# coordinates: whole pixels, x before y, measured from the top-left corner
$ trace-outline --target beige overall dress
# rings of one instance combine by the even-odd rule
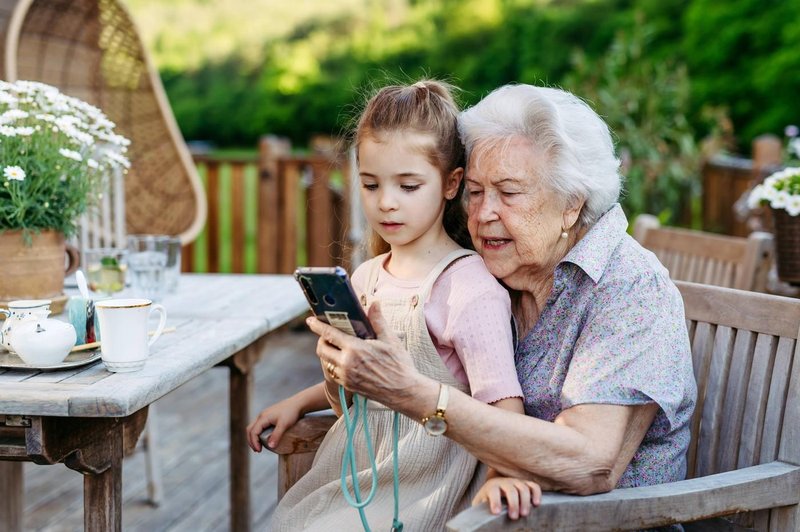
[[[446,522],[456,512],[467,506],[483,479],[485,470],[476,459],[460,446],[445,436],[434,437],[427,434],[419,422],[399,415],[399,444],[400,520],[404,526],[404,532],[423,532],[443,530]],[[349,505],[342,494],[340,479],[343,452],[346,444],[346,430],[344,421],[341,417],[328,432],[317,453],[311,470],[288,491],[274,512],[271,531],[357,531],[363,529],[357,510]],[[415,365],[421,373],[469,394],[469,387],[456,381],[444,364],[430,337],[423,312],[423,306],[436,279],[453,261],[475,252],[459,250],[448,255],[429,273],[414,296],[406,299],[381,299],[381,308],[385,317],[414,358]],[[377,493],[365,510],[371,531],[391,531],[394,505],[393,491],[392,432],[393,412],[377,402],[367,401],[368,417],[378,474]],[[366,498],[371,486],[371,474],[361,421],[354,436],[362,500]],[[369,306],[386,254],[371,260],[366,294],[359,294],[362,304]],[[348,486],[352,495],[352,488],[348,469]]]

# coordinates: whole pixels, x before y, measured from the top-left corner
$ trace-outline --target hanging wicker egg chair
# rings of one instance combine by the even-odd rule
[[[145,52],[133,21],[126,9],[117,0],[0,0],[0,76],[7,81],[34,80],[53,85],[66,94],[79,98],[100,108],[117,126],[117,131],[131,140],[129,153],[131,168],[125,179],[125,219],[127,232],[179,235],[184,243],[190,242],[197,236],[205,222],[207,211],[205,193],[193,162],[178,128],[158,76]]]

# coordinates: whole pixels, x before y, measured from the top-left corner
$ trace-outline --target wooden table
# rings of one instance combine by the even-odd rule
[[[22,460],[43,464],[62,463],[84,475],[84,524],[86,530],[121,530],[121,480],[123,451],[135,444],[146,419],[148,405],[198,375],[217,365],[230,367],[231,509],[231,527],[233,531],[250,530],[249,457],[245,429],[251,417],[252,378],[251,369],[258,360],[268,333],[307,311],[306,302],[293,279],[287,275],[187,275],[181,277],[178,293],[165,298],[169,324],[178,327],[175,332],[164,336],[151,348],[151,356],[142,371],[117,374],[108,372],[102,363],[80,368],[55,372],[0,370],[0,521],[11,531],[22,530],[23,487]]]

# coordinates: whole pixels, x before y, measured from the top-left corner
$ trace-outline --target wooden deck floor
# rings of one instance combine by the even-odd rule
[[[214,368],[156,402],[159,441],[158,456],[161,463],[165,496],[162,504],[155,509],[146,502],[146,496],[143,453],[139,450],[123,462],[123,531],[226,531],[230,529],[229,503],[228,372],[227,368]],[[83,529],[82,476],[62,465],[42,466],[25,463],[25,530],[49,531],[74,531]],[[320,366],[314,352],[316,337],[309,333],[284,330],[274,335],[255,371],[255,391],[252,409],[254,414],[265,406],[290,395],[301,388],[320,380]],[[277,456],[265,451],[251,459],[251,481],[253,530],[264,530],[275,505],[277,476]]]

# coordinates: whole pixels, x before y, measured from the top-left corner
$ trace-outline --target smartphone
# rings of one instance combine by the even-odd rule
[[[346,270],[338,267],[301,267],[294,272],[294,276],[300,285],[314,315],[319,319],[346,333],[366,339],[373,339],[377,337],[367,317],[365,310],[359,301],[352,287]]]

